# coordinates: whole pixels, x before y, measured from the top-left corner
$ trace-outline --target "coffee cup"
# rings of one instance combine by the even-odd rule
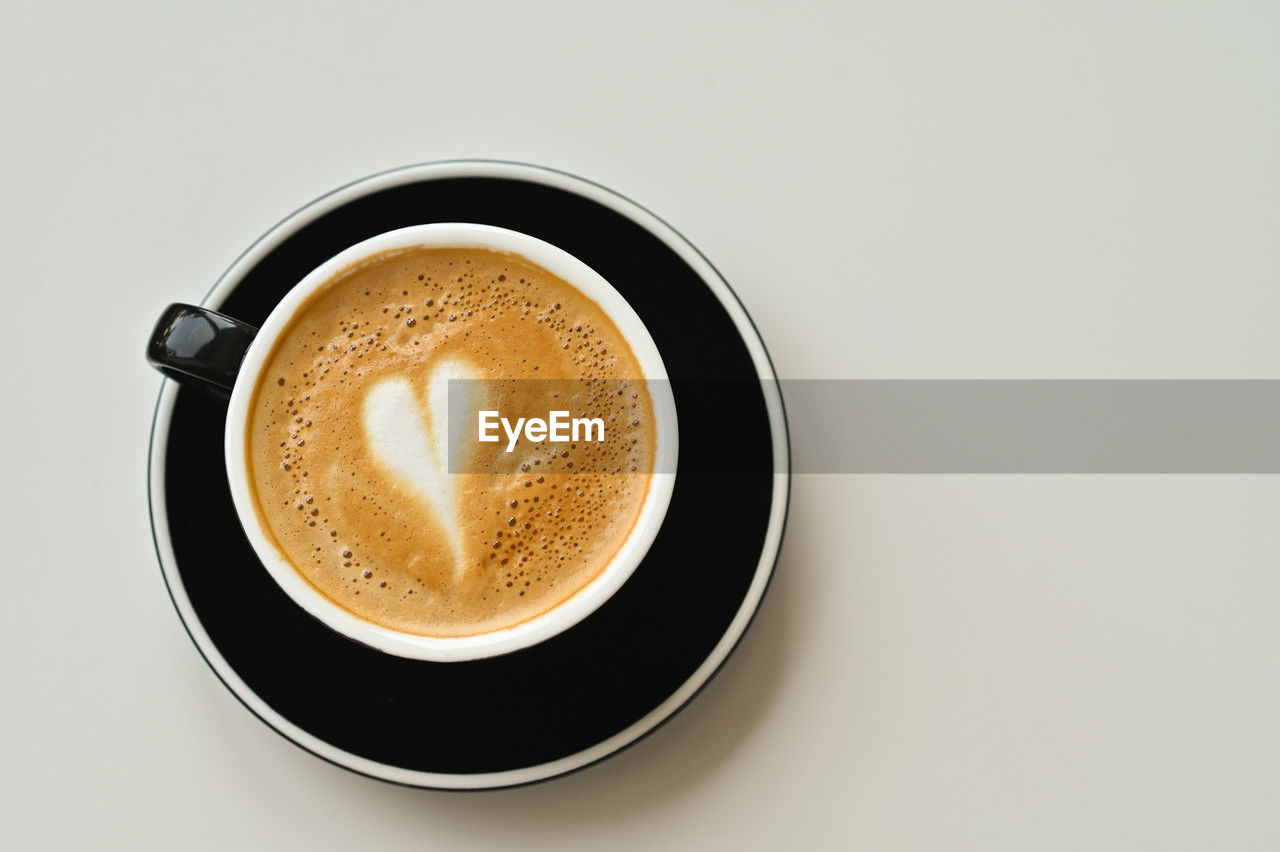
[[[676,410],[662,359],[646,327],[619,292],[586,264],[547,242],[515,231],[477,224],[443,223],[409,227],[374,236],[330,258],[293,286],[258,329],[206,308],[174,304],[162,314],[148,346],[148,360],[166,375],[229,397],[223,449],[231,498],[249,543],[271,577],[296,604],[335,631],[380,651],[407,658],[445,662],[473,660],[522,650],[557,635],[591,615],[628,581],[658,534],[674,488],[677,451]],[[487,387],[490,380],[520,383],[523,403],[550,402],[547,418],[501,417],[502,393],[459,407],[456,387]],[[476,443],[468,452],[513,463],[501,470],[455,464],[459,440]],[[475,428],[444,428],[479,413]],[[555,443],[558,415],[566,440]],[[561,394],[566,381],[582,391]]]

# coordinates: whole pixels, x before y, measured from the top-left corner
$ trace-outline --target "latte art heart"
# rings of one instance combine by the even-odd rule
[[[393,630],[427,636],[466,636],[512,627],[563,603],[597,577],[633,531],[648,493],[655,458],[655,411],[639,365],[624,336],[601,307],[564,281],[519,256],[483,250],[413,248],[375,255],[337,275],[298,308],[269,356],[251,400],[245,454],[255,509],[279,552],[313,588],[354,615]],[[482,403],[514,418],[542,417],[559,408],[609,424],[600,443],[568,442],[479,443],[476,439],[476,414]]]
[[[463,439],[463,431],[450,427],[449,380],[471,380],[464,387],[480,378],[477,371],[462,361],[447,360],[434,365],[429,378],[428,408],[424,412],[411,382],[403,376],[388,377],[374,384],[365,396],[363,407],[364,436],[374,458],[385,470],[434,512],[444,531],[452,558],[455,577],[464,571],[462,532],[455,477],[449,473],[450,433],[457,442]],[[455,409],[455,419],[464,413]]]

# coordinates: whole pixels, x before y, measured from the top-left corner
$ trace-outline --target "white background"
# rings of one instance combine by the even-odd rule
[[[786,4],[219,3],[202,12],[183,4],[4,4],[0,37],[0,255],[6,354],[3,372],[0,819],[7,848],[486,848],[1273,849],[1280,847],[1280,478],[1273,476],[812,476],[797,478],[778,577],[740,651],[689,709],[640,745],[590,770],[529,789],[466,795],[400,789],[346,773],[300,751],[255,720],[216,681],[185,636],[160,582],[145,511],[146,442],[159,379],[142,361],[144,339],[164,303],[199,299],[233,258],[280,217],[328,189],[387,167],[453,156],[495,156],[556,166],[617,188],[673,223],[717,264],[754,316],[783,378],[1280,378],[1280,289],[1280,8],[1272,3],[974,3]]]

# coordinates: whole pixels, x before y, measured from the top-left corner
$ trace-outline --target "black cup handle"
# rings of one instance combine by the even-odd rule
[[[146,360],[165,375],[187,386],[199,387],[223,398],[229,397],[243,359],[259,329],[227,316],[201,307],[177,303],[166,308],[158,320],[147,345]]]

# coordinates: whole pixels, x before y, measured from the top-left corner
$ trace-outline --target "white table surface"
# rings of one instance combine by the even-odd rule
[[[217,682],[186,637],[160,582],[145,509],[146,444],[159,378],[142,361],[143,340],[164,303],[198,299],[237,254],[280,217],[328,189],[387,167],[454,156],[497,156],[559,167],[614,187],[666,217],[712,259],[743,298],[784,378],[1280,378],[1280,54],[1276,3],[697,4],[435,3],[5,4],[0,32],[0,243],[6,346],[2,455],[5,592],[0,597],[0,830],[5,848],[491,848],[1280,849],[1280,476],[797,476],[779,574],[750,633],[717,680],[675,720],[638,746],[585,772],[527,789],[466,795],[399,789],[326,765],[266,729]]]

